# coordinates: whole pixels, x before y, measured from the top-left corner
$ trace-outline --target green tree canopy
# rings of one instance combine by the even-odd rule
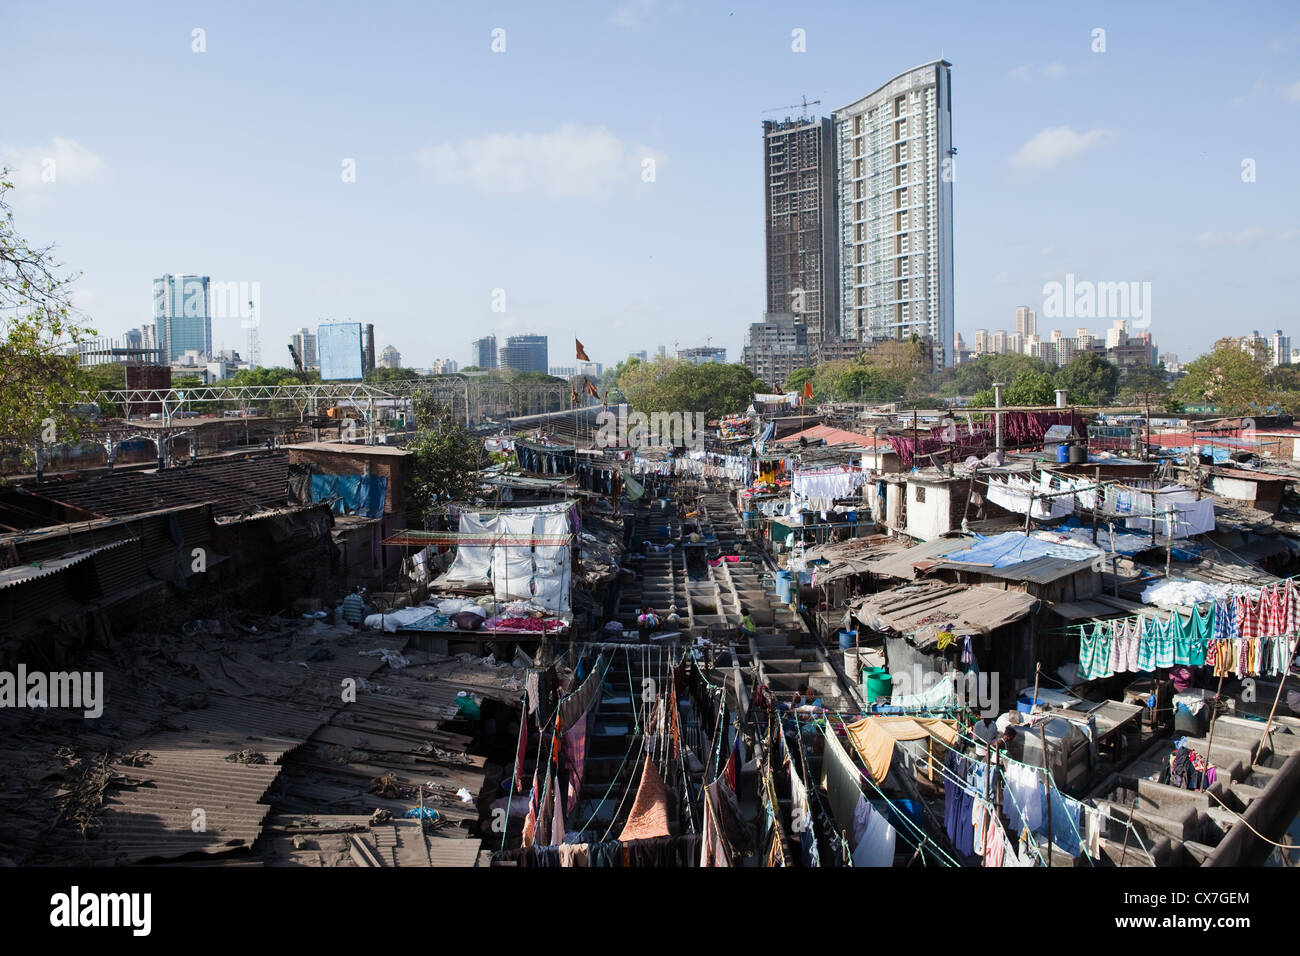
[[[680,411],[686,413],[704,412],[706,419],[741,412],[747,408],[755,392],[763,390],[763,385],[746,366],[735,364],[706,363],[695,365],[681,359],[662,357],[650,362],[636,362],[628,365],[618,379],[618,387],[635,410],[648,413]]]
[[[992,387],[994,382],[1013,382],[1019,375],[1029,372],[1047,372],[1045,363],[1030,356],[1018,353],[1001,354],[985,354],[974,360],[957,366],[950,387],[952,395],[970,395]]]
[[[1185,367],[1186,375],[1173,387],[1174,398],[1186,405],[1212,405],[1225,415],[1242,415],[1265,410],[1282,402],[1286,395],[1268,381],[1268,362],[1244,352],[1235,344],[1220,344],[1214,351],[1201,356]]]
[[[7,195],[13,187],[6,170],[0,169],[0,439],[20,450],[25,463],[34,460],[36,448],[55,442],[64,443],[79,440],[83,425],[73,408],[86,400],[81,393],[88,388],[88,379],[75,358],[75,345],[97,334],[75,316],[70,301],[71,284],[77,276],[60,274],[62,265],[53,259],[53,246],[33,247],[17,233]]]
[[[414,456],[409,483],[406,490],[408,517],[418,527],[424,527],[434,505],[439,501],[459,501],[468,499],[477,489],[476,473],[480,466],[483,450],[482,443],[442,405],[429,393],[417,392],[413,398],[417,434],[407,446]]]
[[[1150,366],[1140,365],[1128,367],[1125,371],[1117,394],[1121,403],[1164,408],[1169,401],[1171,392],[1167,380],[1167,373],[1163,366]]]
[[[1117,366],[1091,352],[1083,352],[1055,373],[1055,387],[1066,389],[1069,403],[1075,405],[1097,406],[1108,404],[1114,399],[1121,372]]]

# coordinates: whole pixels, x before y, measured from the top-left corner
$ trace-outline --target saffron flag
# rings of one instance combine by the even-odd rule
[[[803,391],[803,397],[810,400],[814,397],[812,384],[811,380],[806,380]]]
[[[585,351],[583,344],[575,338],[576,350],[576,359],[584,361],[590,361],[589,357]]]
[[[577,405],[579,401],[579,397],[575,389],[571,389],[571,404]]]
[[[599,393],[596,387],[592,381],[588,378],[586,385],[587,392],[591,397],[600,398]]]

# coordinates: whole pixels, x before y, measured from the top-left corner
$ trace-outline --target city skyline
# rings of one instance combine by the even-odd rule
[[[1156,302],[1151,331],[1166,349],[1189,358],[1209,349],[1232,314],[1250,310],[1249,326],[1290,329],[1297,312],[1284,292],[1300,233],[1300,186],[1283,172],[1300,144],[1300,17],[1284,5],[1252,4],[1245,15],[1225,19],[1208,6],[1177,10],[1215,28],[1180,33],[1180,53],[1197,71],[1166,70],[1166,11],[1105,6],[1083,13],[1026,8],[992,13],[947,5],[921,30],[901,11],[882,11],[879,26],[898,38],[887,56],[863,69],[852,34],[837,27],[847,7],[805,12],[649,3],[638,17],[620,16],[617,3],[560,26],[535,9],[430,12],[398,5],[383,33],[354,30],[359,13],[324,7],[312,22],[275,10],[253,19],[240,7],[181,21],[72,5],[69,16],[18,3],[0,48],[13,67],[15,93],[0,140],[0,163],[13,169],[15,211],[34,242],[53,242],[77,280],[75,298],[100,336],[115,337],[148,321],[140,289],[178,261],[196,274],[261,284],[260,321],[266,364],[288,365],[283,342],[322,315],[352,315],[410,356],[466,355],[467,339],[534,332],[560,341],[579,331],[593,359],[609,364],[667,339],[692,348],[712,341],[736,357],[765,304],[761,167],[753,142],[773,110],[806,96],[827,113],[939,55],[954,65],[953,143],[962,148],[953,186],[955,331],[967,340],[1026,302],[1045,327],[1045,286],[1074,274],[1090,282],[1151,282]],[[156,115],[192,114],[205,155],[178,167]],[[211,347],[245,348],[246,332],[234,318],[214,316]],[[437,65],[350,71],[341,61],[427,63],[436,44]],[[1138,123],[1129,105],[1135,91],[1166,106]],[[441,91],[436,120],[420,105],[426,88]],[[575,250],[591,263],[577,283],[567,263]],[[506,52],[492,53],[490,32],[507,30]],[[805,33],[804,53],[791,49],[794,30]],[[202,53],[192,50],[196,28],[207,38]],[[1032,56],[1019,38],[1038,37]]]

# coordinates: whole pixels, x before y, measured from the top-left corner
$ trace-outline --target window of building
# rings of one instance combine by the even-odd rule
[[[926,499],[925,496],[925,490],[924,486],[916,485],[918,486],[914,486],[915,490],[915,501],[918,503],[924,503]]]

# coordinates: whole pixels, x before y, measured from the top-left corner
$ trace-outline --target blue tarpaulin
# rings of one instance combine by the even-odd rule
[[[1103,523],[1098,526],[1096,546],[1105,551],[1127,556],[1133,556],[1152,547],[1150,534],[1124,530],[1122,525],[1118,526],[1112,534],[1107,524]],[[1091,525],[1080,522],[1077,518],[1072,518],[1053,529],[1053,533],[1065,535],[1085,546],[1093,547]]]
[[[338,514],[357,514],[373,518],[383,517],[386,496],[387,478],[377,476],[339,475],[313,473],[311,477],[311,502],[333,501],[332,510]]]
[[[1097,553],[1090,547],[1085,549],[1071,545],[1045,541],[1016,532],[1007,532],[1002,534],[982,539],[971,548],[946,555],[945,560],[1003,568],[1010,567],[1043,557],[1052,557],[1080,561],[1092,559]]]

